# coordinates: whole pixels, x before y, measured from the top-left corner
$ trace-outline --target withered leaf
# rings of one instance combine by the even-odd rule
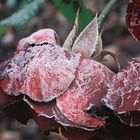
[[[73,52],[79,52],[84,56],[82,57],[89,58],[90,58],[95,50],[98,39],[99,34],[98,29],[98,25],[97,16],[95,16],[95,17],[86,27],[80,34],[77,38],[76,41],[75,41],[73,46],[72,49]]]
[[[127,8],[126,15],[126,22],[128,29],[132,35],[133,35],[136,40],[140,41],[140,0],[130,0],[130,1]]]
[[[96,117],[92,117],[86,113],[86,110],[92,106],[92,105],[95,106],[101,105],[101,101],[102,97],[106,94],[106,85],[109,80],[110,82],[111,77],[114,75],[112,71],[111,71],[101,64],[95,61],[92,60],[82,59],[78,67],[75,75],[75,79],[67,91],[62,95],[58,97],[57,96],[56,102],[57,100],[57,105],[61,112],[70,120],[82,126],[87,127],[99,127],[105,124],[104,120],[97,119]]]

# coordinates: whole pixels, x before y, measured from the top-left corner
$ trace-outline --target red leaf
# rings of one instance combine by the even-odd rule
[[[36,102],[26,97],[25,96],[24,100],[35,112],[36,114],[37,112],[38,116],[45,116],[47,118],[53,118],[54,115],[53,110],[54,106],[56,106],[56,104],[55,100],[51,101],[52,102],[42,103]]]
[[[86,113],[86,109],[87,110],[92,106],[97,106],[101,105],[101,101],[102,97],[106,94],[106,85],[109,80],[110,82],[111,77],[114,75],[111,71],[101,64],[95,61],[91,60],[83,59],[80,64],[78,68],[77,67],[76,75],[75,79],[67,91],[62,95],[57,98],[57,105],[61,112],[70,120],[75,123],[85,127],[99,127],[105,124],[105,121],[92,117]]]
[[[25,51],[21,51],[13,57],[13,58],[9,63],[3,72],[4,78],[2,81],[2,87],[4,91],[10,95],[19,95],[20,93],[28,95],[32,100],[39,101],[43,101],[45,102],[53,100],[56,97],[61,95],[69,86],[75,77],[75,72],[78,65],[79,64],[80,54],[69,53],[58,46],[47,45],[44,45],[40,46],[35,46],[31,48],[26,49]]]
[[[94,136],[96,133],[95,129],[94,131],[88,131],[78,128],[64,126],[64,127],[56,122],[53,118],[49,119],[51,118],[47,118],[44,116],[39,116],[36,114],[37,115],[33,115],[35,116],[33,117],[39,127],[45,131],[50,132],[48,131],[60,133],[64,136],[70,140],[77,140],[79,138],[81,140],[86,140],[90,138],[94,137]],[[59,114],[57,110],[57,117],[61,118],[62,116],[61,117],[62,113],[61,115],[59,111]],[[65,120],[63,118],[63,120],[65,124]]]
[[[65,116],[64,117],[64,113],[63,115],[62,113],[58,108],[56,105],[53,109],[54,115],[56,121],[63,126],[69,126],[73,128],[74,127],[86,130],[87,131],[95,131],[95,128],[91,127],[84,127],[76,123],[71,121]]]
[[[0,107],[8,117],[11,117],[16,119],[21,122],[21,123],[26,124],[31,117],[31,112],[30,107],[21,99],[24,97],[20,96],[16,96],[16,97],[8,95],[4,92],[2,91],[4,90],[0,89]]]
[[[128,29],[130,32],[135,38],[135,39],[140,41],[140,0],[130,0],[130,1],[127,8],[126,15],[126,22]]]
[[[108,86],[109,87],[108,92],[105,98],[103,99],[107,106],[118,113],[121,114],[133,111],[139,111],[140,109],[140,57],[132,60],[126,68],[121,72],[115,75],[113,79]],[[140,124],[140,121],[134,120],[132,119],[134,118],[135,118],[133,113],[130,115],[126,115],[126,119],[128,117],[133,120],[127,119],[131,121],[129,123],[131,126],[131,123],[135,125],[136,125]],[[124,116],[125,118],[125,115]],[[128,121],[127,122],[128,124]]]
[[[23,38],[23,39],[19,41],[19,43],[17,47],[16,53],[18,53],[20,51],[24,50],[30,46],[28,45],[36,45],[34,44],[39,45],[46,43],[48,43],[54,45],[59,45],[59,38],[56,32],[52,29],[42,29],[38,31],[37,31],[29,36],[25,38]]]

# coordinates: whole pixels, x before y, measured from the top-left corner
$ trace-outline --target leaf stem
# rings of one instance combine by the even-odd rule
[[[98,18],[98,22],[100,26],[101,25],[108,14],[112,7],[116,1],[117,0],[110,0],[106,6],[100,14]]]

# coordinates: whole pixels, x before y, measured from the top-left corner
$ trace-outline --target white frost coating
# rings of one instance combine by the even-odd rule
[[[136,105],[140,103],[140,93],[138,93],[138,94],[135,101],[133,105],[135,106]]]
[[[101,64],[95,61],[86,59],[82,59],[78,67],[76,72],[76,76],[73,82],[67,91],[62,95],[57,98],[57,105],[61,112],[70,120],[81,125],[81,126],[92,127],[97,127],[103,125],[104,123],[103,121],[93,117],[89,116],[86,112],[87,108],[92,105],[100,105],[101,103],[101,99],[106,93],[106,85],[109,80],[110,82],[110,80],[113,75],[113,74],[111,71]]]
[[[41,29],[37,31],[29,36],[20,40],[18,45],[17,48],[19,50],[24,50],[26,46],[27,42],[29,44],[39,44],[48,43],[54,45],[58,45],[59,43],[59,38],[56,32],[52,29],[46,28],[48,29]]]
[[[134,38],[138,41],[140,41],[140,32],[139,34],[140,22],[139,18],[140,16],[140,2],[136,0],[134,1],[135,0],[130,0],[129,4],[127,8],[126,17],[126,22],[128,29]]]
[[[86,27],[77,38],[73,45],[72,51],[75,52],[79,52],[86,58],[90,58],[92,56],[93,52],[97,51],[96,50],[96,45],[98,41],[99,32],[98,31],[98,25],[97,16],[95,16],[95,17]]]
[[[128,64],[127,68],[115,75],[113,79],[108,85],[108,91],[106,96],[103,100],[109,108],[110,108],[116,111],[121,114],[122,114],[122,112],[132,111],[136,111],[140,109],[140,57],[135,59]]]
[[[58,108],[59,107],[54,107],[53,109],[54,117],[57,122],[58,123],[59,123],[63,126],[69,126],[78,128],[83,129],[89,131],[93,131],[96,129],[92,127],[91,128],[85,127],[83,127],[77,123],[71,121],[65,116],[64,115]]]
[[[32,110],[36,109],[34,107],[24,95],[23,100],[24,101],[32,108],[30,109],[34,109]]]
[[[9,81],[6,87],[4,87],[4,90],[10,94],[14,92],[16,95],[22,93],[27,95],[32,99],[36,101],[46,101],[44,102],[50,101],[56,97],[60,95],[65,91],[66,91],[69,86],[75,77],[75,71],[79,64],[80,54],[69,53],[58,46],[47,45],[44,45],[40,46],[35,46],[31,48],[29,48],[16,54],[5,70],[4,73],[9,79]],[[18,80],[21,85],[16,90],[14,89],[17,82]]]

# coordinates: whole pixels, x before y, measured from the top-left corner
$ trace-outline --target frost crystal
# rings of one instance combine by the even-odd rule
[[[57,98],[57,105],[61,112],[70,120],[74,122],[83,126],[90,127],[95,127],[100,126],[104,124],[104,121],[92,117],[86,113],[86,110],[93,105],[97,106],[101,104],[101,99],[106,93],[106,85],[113,75],[113,74],[111,71],[101,64],[97,62],[96,61],[83,59],[83,61],[82,59],[78,68],[77,67],[76,76],[74,80],[74,81],[66,92],[62,95]]]
[[[3,74],[5,78],[2,82],[2,87],[4,91],[11,95],[13,94],[15,95],[19,95],[20,93],[28,95],[30,98],[36,101],[49,101],[60,95],[65,91],[66,91],[69,86],[75,77],[75,72],[78,65],[79,64],[80,54],[69,53],[58,46],[54,46],[47,44],[49,45],[36,46],[27,48],[25,51],[21,51],[17,54],[14,57],[10,62],[7,67],[3,73]]]
[[[108,85],[108,92],[105,98],[103,99],[107,106],[116,111],[120,113],[120,114],[126,112],[132,111],[136,111],[140,109],[140,56],[139,58],[133,59],[133,61],[129,63],[129,64],[126,69],[125,69],[121,72],[114,76],[113,80]]]

